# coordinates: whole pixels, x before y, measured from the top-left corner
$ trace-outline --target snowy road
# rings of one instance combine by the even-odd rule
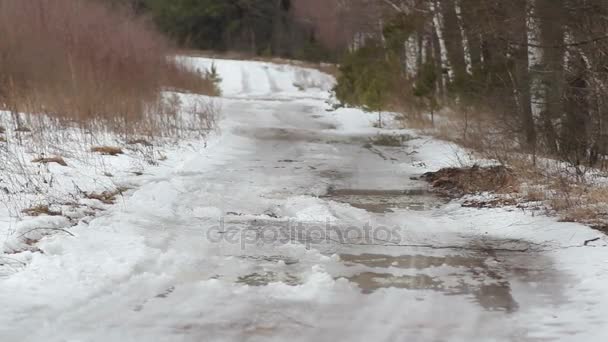
[[[39,243],[44,254],[35,254],[25,270],[0,280],[0,341],[523,341],[568,340],[605,341],[608,337],[608,257],[605,238],[592,247],[581,247],[582,242],[599,234],[587,228],[516,210],[463,208],[427,193],[425,184],[410,178],[454,162],[461,151],[453,146],[403,130],[380,130],[372,127],[374,116],[350,109],[326,112],[332,79],[315,71],[253,62],[218,61],[224,89],[222,132],[204,151],[177,152],[124,201],[91,222],[74,228],[75,237],[55,236]],[[403,135],[404,147],[375,146],[369,141],[379,133]],[[210,60],[191,59],[204,67]]]

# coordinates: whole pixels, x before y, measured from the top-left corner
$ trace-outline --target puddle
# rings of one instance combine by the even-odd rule
[[[537,255],[520,253],[516,256],[506,253],[492,253],[478,252],[470,255],[429,256],[419,255],[407,255],[393,256],[378,254],[341,254],[340,258],[347,267],[365,266],[374,270],[359,273],[345,278],[358,285],[364,294],[370,294],[380,289],[389,288],[436,291],[449,295],[459,295],[471,297],[473,301],[485,309],[491,311],[513,312],[519,309],[519,305],[512,295],[511,286],[511,280],[525,277],[525,281],[532,284],[547,281],[547,276],[551,271],[539,272],[535,271],[545,262]],[[434,276],[430,269],[443,266],[451,267],[456,269],[447,275]],[[388,272],[390,268],[408,269],[417,270],[415,275],[396,275]],[[546,295],[551,293],[552,289],[537,289]],[[528,259],[522,266],[522,258]],[[559,282],[555,278],[550,283]],[[516,259],[516,263],[508,262]],[[498,258],[491,256],[499,254]]]
[[[322,197],[328,199],[338,202],[350,204],[351,206],[374,213],[390,213],[396,210],[405,210],[422,211],[435,209],[443,205],[447,201],[425,189],[395,190],[379,190],[357,189],[330,189],[327,195]]]
[[[239,256],[240,258],[259,262],[276,263],[283,262],[286,266],[297,264],[300,260],[290,257],[277,255],[265,256],[243,255],[245,256]]]
[[[433,267],[448,266],[462,269],[447,276],[435,277],[425,274],[397,276],[391,273],[373,272],[364,272],[345,278],[361,287],[362,293],[369,294],[383,288],[394,288],[414,290],[428,290],[440,292],[449,295],[459,295],[472,296],[475,302],[487,310],[511,312],[516,311],[519,306],[511,294],[510,283],[502,276],[500,270],[492,270],[485,262],[486,258],[482,257],[453,256],[439,257],[416,255],[391,256],[371,254],[355,255],[344,254],[340,256],[347,266],[353,266],[357,264],[377,268],[386,268],[391,267],[415,269],[421,271]]]
[[[345,278],[350,281],[357,284],[365,294],[369,294],[381,288],[395,288],[416,290],[437,289],[441,287],[442,283],[427,275],[419,275],[411,276],[407,275],[403,276],[398,276],[388,273],[384,273],[364,272]]]
[[[347,246],[332,240],[308,240],[307,234],[296,234],[284,241],[270,241],[245,247],[240,253],[250,250],[251,254],[236,256],[252,263],[258,271],[237,277],[236,283],[252,286],[264,286],[279,282],[292,286],[301,285],[300,271],[308,268],[307,262],[273,252],[276,246],[292,241],[317,250],[324,255],[339,255],[339,260],[329,272],[336,279],[343,278],[358,286],[363,295],[369,295],[384,289],[397,289],[438,293],[447,296],[460,296],[486,310],[510,313],[518,311],[520,306],[549,305],[559,305],[566,300],[561,294],[567,281],[554,267],[552,259],[536,249],[536,245],[527,241],[508,239],[494,239],[487,237],[465,237],[463,243],[449,247],[410,248],[366,245],[362,246]],[[242,223],[244,229],[272,229],[281,234],[290,234],[289,222],[270,220],[255,220]],[[402,197],[413,192],[395,191],[383,191],[337,190],[333,192],[337,196],[352,195],[385,196]],[[519,303],[512,290],[516,283],[518,293],[526,292],[525,302]],[[303,230],[315,226],[303,224]],[[272,267],[270,272],[266,267]]]
[[[242,284],[253,286],[266,286],[272,283],[282,282],[287,285],[294,286],[300,285],[302,283],[300,279],[293,275],[287,273],[265,272],[259,273],[254,273],[239,277],[236,282]]]
[[[483,268],[485,265],[485,260],[481,258],[474,258],[463,256],[450,256],[442,257],[418,255],[412,255],[394,256],[375,254],[363,254],[359,255],[345,254],[341,254],[340,258],[347,266],[351,266],[359,264],[370,267],[380,267],[385,268],[392,267],[404,269],[415,269],[420,270],[434,267],[449,266],[454,267]]]
[[[319,172],[319,175],[324,178],[334,181],[342,180],[353,175],[352,174],[351,172],[340,171],[336,170],[324,170]]]
[[[322,136],[319,132],[311,130],[288,128],[269,127],[252,130],[246,127],[238,127],[233,129],[233,132],[238,135],[254,138],[258,140],[269,140],[288,141],[295,142],[299,141],[318,142],[322,141]]]

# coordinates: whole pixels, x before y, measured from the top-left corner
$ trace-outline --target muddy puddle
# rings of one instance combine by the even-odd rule
[[[538,292],[538,297],[555,303],[560,300],[558,294],[564,281],[553,270],[549,259],[538,254],[517,252],[497,252],[488,250],[471,253],[441,256],[431,256],[416,254],[395,256],[380,254],[340,254],[340,259],[347,268],[362,268],[366,271],[343,277],[359,286],[363,294],[370,294],[382,289],[401,289],[439,292],[446,295],[466,296],[473,302],[489,311],[513,312],[518,310],[520,305],[513,296],[512,284],[515,280],[519,286],[529,286],[531,290]],[[448,274],[437,275],[437,269],[446,267]],[[536,283],[549,284],[543,288],[535,288]],[[402,269],[409,274],[403,275]]]
[[[261,263],[277,263],[281,262],[288,266],[296,264],[300,261],[297,259],[286,256],[276,255],[242,255],[244,256],[239,256],[239,258],[256,262]]]
[[[252,286],[266,286],[270,284],[280,282],[292,286],[300,285],[302,283],[300,279],[296,276],[288,273],[282,272],[258,272],[239,277],[236,282],[242,284]]]
[[[403,210],[424,211],[438,208],[448,201],[425,189],[395,190],[380,190],[358,189],[330,189],[327,194],[323,198],[338,202],[350,204],[351,206],[371,212],[381,214],[394,212],[397,210]]]
[[[301,244],[330,258],[337,256],[328,266],[327,271],[334,279],[346,279],[360,289],[362,296],[372,295],[384,290],[391,289],[421,292],[429,291],[447,296],[460,296],[486,310],[510,313],[518,311],[522,306],[543,305],[559,305],[564,299],[561,294],[567,281],[561,273],[555,270],[552,259],[537,249],[537,245],[525,241],[472,236],[450,246],[407,247],[399,246],[351,244],[349,240],[342,244],[331,234],[329,239],[312,239],[307,230],[318,231],[319,226],[312,223],[294,226],[302,231],[294,231],[288,222],[278,222],[274,220],[257,220],[241,223],[245,229],[255,232],[266,229],[277,232],[276,238],[268,241],[253,241],[234,250],[234,256],[251,265],[255,269],[232,279],[239,284],[258,287],[280,282],[292,286],[300,285],[307,281],[304,273],[316,263],[298,257],[278,254],[276,249],[290,243]],[[513,292],[513,288],[527,293],[525,303],[520,302]]]
[[[375,268],[387,268],[392,267],[404,269],[415,269],[420,270],[434,267],[449,266],[454,267],[483,268],[484,263],[484,259],[458,255],[441,257],[437,256],[413,255],[408,255],[394,256],[378,254],[363,254],[359,255],[347,254],[341,254],[340,258],[347,266],[362,265]]]
[[[364,293],[369,294],[383,288],[393,288],[415,290],[426,290],[439,292],[449,295],[461,295],[471,297],[473,301],[488,310],[511,312],[516,311],[519,305],[512,296],[511,287],[508,278],[508,270],[488,266],[486,257],[480,256],[465,256],[459,255],[442,257],[417,255],[390,256],[373,254],[353,255],[346,254],[339,256],[347,266],[363,265],[372,268],[388,268],[384,270],[363,272],[346,278],[358,285]],[[455,268],[453,272],[448,275],[438,276],[429,275],[422,272],[412,275],[396,275],[388,271],[389,267],[422,271],[444,266]]]

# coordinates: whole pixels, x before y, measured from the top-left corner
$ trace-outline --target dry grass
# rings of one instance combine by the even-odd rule
[[[203,71],[199,70],[195,70],[189,67],[176,63],[168,66],[169,70],[166,75],[164,85],[170,90],[178,92],[201,94],[213,96],[217,96],[221,94],[218,87],[213,81],[212,76],[208,70]]]
[[[474,167],[456,168],[445,168],[435,172],[430,172],[423,175],[423,179],[431,183],[434,188],[451,195],[457,195],[472,194],[486,192],[492,192],[507,193],[517,191],[519,183],[517,178],[510,169],[502,166],[492,166],[488,167],[472,166]]]
[[[545,191],[533,189],[529,189],[531,190],[525,191],[524,197],[523,197],[525,201],[530,202],[542,202],[547,200],[548,199],[547,194]]]
[[[40,216],[46,215],[47,216],[60,216],[63,214],[60,212],[51,210],[48,205],[39,205],[33,207],[22,210],[22,213],[26,215],[35,217]]]
[[[159,109],[162,88],[215,95],[215,85],[201,73],[190,70],[167,57],[172,53],[170,44],[143,19],[135,17],[128,12],[109,8],[102,2],[82,0],[2,0],[0,4],[0,104],[0,108],[16,113],[29,113],[46,114],[68,122],[88,126],[93,122],[119,132],[137,131],[141,122],[147,122],[167,113]],[[149,129],[150,125],[145,125],[144,129]]]
[[[91,152],[96,153],[103,154],[101,155],[115,156],[119,155],[124,154],[123,150],[119,147],[105,146],[100,146],[98,147],[93,147],[91,148]]]
[[[54,156],[56,157],[42,157],[32,160],[32,163],[36,163],[47,164],[54,163],[58,164],[62,166],[68,166],[68,165],[63,158],[59,156]]]
[[[111,205],[115,203],[116,202],[116,198],[121,195],[128,190],[130,189],[122,187],[111,191],[105,191],[101,193],[89,193],[85,194],[85,198],[97,200],[103,203],[104,204]]]
[[[87,197],[110,205],[123,190],[93,193],[88,181],[98,186],[105,183],[112,173],[119,172],[123,166],[105,155],[121,154],[114,144],[129,150],[129,160],[133,162],[126,171],[141,171],[148,164],[156,163],[165,146],[177,144],[184,140],[203,140],[214,127],[217,110],[207,96],[194,96],[187,93],[217,94],[216,86],[205,70],[191,70],[174,59],[172,46],[143,19],[134,17],[130,13],[107,9],[103,1],[81,0],[1,0],[0,6],[0,141],[0,160],[0,199],[12,216],[54,214],[49,207],[35,205],[43,198],[54,209],[57,205],[71,219],[81,219],[81,208],[64,210],[62,203]],[[49,164],[69,165],[69,169],[57,168]],[[97,207],[98,201],[88,201]],[[148,148],[153,141],[155,148]],[[91,193],[87,194],[80,187]]]

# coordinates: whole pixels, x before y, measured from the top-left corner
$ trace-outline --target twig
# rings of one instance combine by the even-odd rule
[[[0,256],[0,260],[9,260],[9,261],[21,264],[22,266],[26,266],[28,264],[20,260],[13,258],[2,256]],[[0,264],[0,265],[4,265],[2,264]]]
[[[57,231],[65,233],[73,237],[77,237],[74,234],[67,230],[62,228],[35,228],[19,235],[18,238],[25,237],[25,235],[26,235],[34,231],[41,230]]]

